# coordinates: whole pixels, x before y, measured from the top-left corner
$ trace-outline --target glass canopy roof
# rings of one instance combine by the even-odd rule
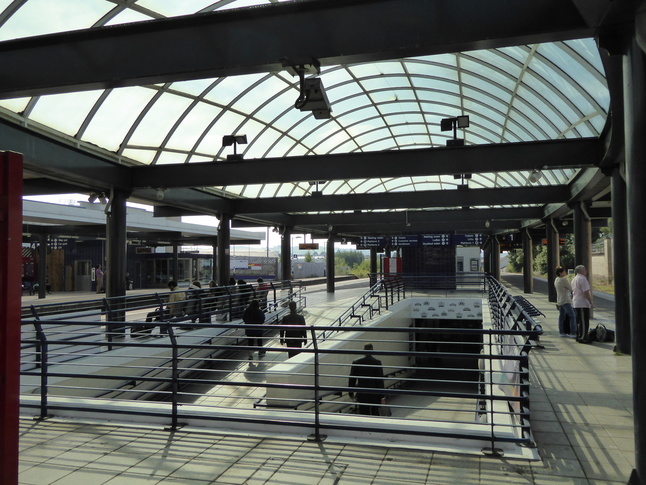
[[[320,120],[293,107],[299,93],[297,80],[288,71],[18,99],[0,100],[0,107],[73,138],[77,142],[95,145],[128,163],[155,164],[208,162],[226,159],[233,147],[222,147],[222,135],[245,134],[249,144],[237,146],[246,159],[441,147],[453,133],[440,131],[440,119],[469,114],[470,126],[459,133],[467,145],[501,143],[599,136],[607,119],[609,95],[598,50],[592,38],[563,42],[401,59],[365,64],[340,65],[323,68],[320,76],[332,108],[332,119]],[[173,0],[0,0],[0,41],[27,36],[272,3],[277,1],[195,0],[186,3]],[[323,182],[318,188],[326,194],[339,194],[452,189],[463,182],[450,175],[385,179],[338,180]],[[274,184],[222,186],[209,189],[235,197],[268,197],[306,195],[316,188],[308,182]],[[472,188],[526,186],[529,172],[475,173],[469,183]],[[565,184],[577,173],[576,169],[547,171],[535,185]]]

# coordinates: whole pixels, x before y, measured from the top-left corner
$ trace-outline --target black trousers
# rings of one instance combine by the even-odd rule
[[[589,308],[575,308],[577,324],[577,341],[588,341],[590,310]]]

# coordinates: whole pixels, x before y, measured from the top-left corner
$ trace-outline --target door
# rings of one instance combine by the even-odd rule
[[[74,262],[73,291],[92,291],[92,265],[91,260],[79,260]]]

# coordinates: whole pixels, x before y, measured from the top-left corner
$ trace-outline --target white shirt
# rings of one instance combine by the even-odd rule
[[[564,276],[565,277],[556,277],[554,284],[557,294],[557,298],[556,305],[572,304],[572,289],[568,278]]]
[[[591,305],[587,298],[585,294],[586,291],[592,291],[588,280],[585,276],[581,274],[577,274],[574,278],[571,283],[573,293],[573,297],[572,302],[574,308],[590,308]]]

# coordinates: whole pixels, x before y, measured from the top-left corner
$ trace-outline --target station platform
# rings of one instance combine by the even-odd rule
[[[545,331],[539,343],[545,348],[532,350],[530,358],[532,429],[541,460],[537,461],[446,453],[392,447],[386,442],[369,445],[339,444],[273,437],[261,433],[237,433],[185,428],[172,432],[161,427],[126,425],[117,421],[43,420],[21,419],[20,464],[19,483],[27,485],[160,484],[204,485],[209,484],[384,484],[560,484],[626,484],[634,465],[634,437],[631,357],[613,353],[614,343],[579,344],[558,334],[556,307],[547,300],[547,283],[536,280],[534,294],[522,293],[522,275],[503,275],[502,281],[513,295],[523,295],[546,316],[540,320]],[[325,285],[307,287],[306,323],[327,324],[367,290],[367,279],[336,283],[336,292],[327,294]],[[613,301],[598,300],[591,326],[601,323],[614,330]],[[42,303],[65,297],[77,299],[90,295],[49,295]],[[28,303],[29,297],[23,297],[23,305]]]

